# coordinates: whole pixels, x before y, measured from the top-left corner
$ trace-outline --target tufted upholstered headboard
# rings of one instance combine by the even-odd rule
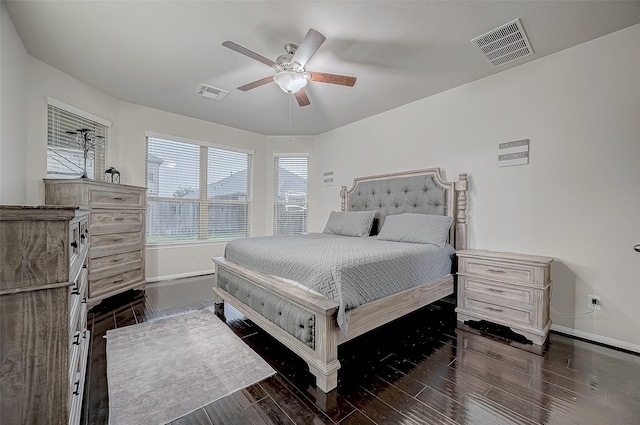
[[[387,215],[406,213],[419,213],[437,215],[446,215],[454,218],[450,233],[450,242],[457,249],[466,249],[466,204],[467,174],[460,174],[458,182],[448,182],[443,179],[439,168],[429,169],[359,178],[355,178],[352,188],[348,190],[346,186],[342,186],[341,194],[343,211],[376,211],[376,234],[381,228]]]

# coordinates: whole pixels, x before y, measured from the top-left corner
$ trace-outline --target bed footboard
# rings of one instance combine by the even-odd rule
[[[308,364],[310,372],[316,377],[316,384],[323,392],[329,392],[337,386],[337,372],[340,366],[337,356],[337,344],[339,332],[335,317],[338,307],[338,303],[293,286],[267,275],[251,271],[221,257],[213,258],[215,269],[213,290],[219,300],[227,302],[299,356]]]

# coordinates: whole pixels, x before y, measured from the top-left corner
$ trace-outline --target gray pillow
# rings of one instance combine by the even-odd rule
[[[334,211],[331,213],[323,233],[328,234],[341,235],[346,236],[365,237],[369,236],[375,214],[375,211],[336,212]]]
[[[445,245],[453,219],[449,216],[432,215],[412,213],[405,213],[394,215],[388,215],[379,234],[376,239],[390,241],[420,243],[431,244],[441,247]]]

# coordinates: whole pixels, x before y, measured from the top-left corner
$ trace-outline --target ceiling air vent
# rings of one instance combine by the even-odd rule
[[[517,19],[471,40],[480,50],[491,63],[495,67],[500,66],[533,54],[533,50],[527,38],[519,19]]]
[[[201,84],[194,94],[212,99],[218,101],[223,100],[229,93],[228,91],[210,86],[205,84]]]

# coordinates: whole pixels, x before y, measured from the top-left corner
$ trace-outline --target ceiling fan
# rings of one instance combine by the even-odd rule
[[[284,92],[295,95],[300,106],[306,106],[311,103],[304,89],[308,81],[327,83],[353,87],[356,81],[355,77],[316,72],[307,72],[304,68],[307,62],[324,42],[326,37],[311,27],[307,33],[300,45],[289,43],[283,45],[286,53],[278,57],[275,62],[231,41],[225,41],[221,45],[247,56],[271,67],[276,71],[275,75],[266,77],[239,87],[240,91],[247,91],[274,81]]]

